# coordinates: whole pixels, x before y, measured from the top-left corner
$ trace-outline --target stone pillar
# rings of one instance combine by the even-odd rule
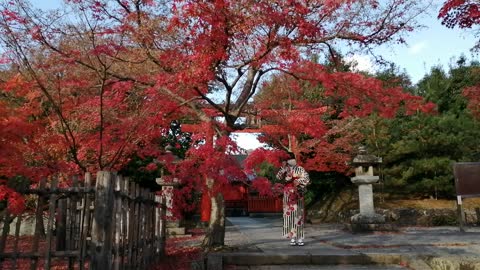
[[[369,184],[358,185],[359,197],[360,215],[370,216],[375,214],[374,210],[373,195],[373,191],[372,186],[373,185]]]

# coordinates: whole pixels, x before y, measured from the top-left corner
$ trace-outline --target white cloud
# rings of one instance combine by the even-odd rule
[[[409,47],[409,51],[408,49],[409,54],[414,55],[418,54],[425,50],[428,46],[428,43],[426,41],[423,41],[416,43]]]
[[[352,65],[352,70],[358,72],[363,72],[374,73],[376,69],[373,62],[372,61],[369,56],[363,55],[353,54],[355,55],[348,56],[344,58],[345,62]]]

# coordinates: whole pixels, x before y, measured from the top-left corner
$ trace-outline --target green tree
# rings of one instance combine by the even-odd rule
[[[400,87],[406,91],[412,93],[417,94],[409,76],[405,70],[401,70],[398,66],[391,62],[388,67],[379,71],[374,75],[377,79],[382,80],[387,88]]]
[[[455,66],[451,66],[449,71],[445,72],[441,66],[433,67],[429,74],[428,74],[418,83],[417,88],[418,93],[423,96],[428,100],[437,104],[439,113],[452,112],[456,114],[460,114],[464,112],[466,107],[467,101],[461,93],[465,87],[476,85],[480,83],[480,64],[474,60],[467,65],[467,59],[462,55],[456,62]]]
[[[384,177],[386,189],[392,191],[401,191],[407,194],[414,194],[441,197],[450,197],[454,195],[454,184],[452,170],[452,162],[469,161],[480,159],[480,147],[476,138],[480,137],[480,126],[472,118],[465,114],[458,116],[454,114],[445,114],[441,115],[418,115],[411,117],[394,119],[389,126],[391,135],[384,153]]]
[[[477,62],[472,62],[467,65],[466,57],[462,57],[446,72],[440,67],[435,67],[421,80],[413,91],[423,96],[428,100],[437,103],[439,113],[431,115],[419,114],[407,116],[400,113],[393,119],[381,119],[375,116],[370,117],[365,123],[362,130],[365,135],[365,143],[376,154],[383,157],[384,161],[382,173],[385,185],[386,191],[424,196],[441,197],[450,197],[454,195],[454,182],[452,170],[452,163],[462,161],[475,161],[480,159],[480,148],[478,141],[480,134],[480,127],[479,122],[474,120],[466,108],[466,99],[462,94],[463,88],[478,84],[480,80],[479,66]]]

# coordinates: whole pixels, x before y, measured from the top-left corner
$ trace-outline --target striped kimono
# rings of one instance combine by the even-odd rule
[[[304,239],[304,194],[306,186],[308,185],[310,181],[309,176],[303,167],[297,166],[286,166],[281,168],[277,174],[278,179],[285,181],[283,203],[283,237],[291,239]]]

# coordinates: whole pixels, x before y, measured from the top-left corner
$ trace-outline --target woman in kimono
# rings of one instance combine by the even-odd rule
[[[294,154],[289,152],[289,158],[283,164],[276,177],[284,182],[283,213],[283,237],[290,239],[290,245],[295,246],[295,245],[302,246],[304,245],[304,221],[305,223],[304,195],[306,191],[306,187],[310,181],[309,176],[303,167],[297,165]]]

